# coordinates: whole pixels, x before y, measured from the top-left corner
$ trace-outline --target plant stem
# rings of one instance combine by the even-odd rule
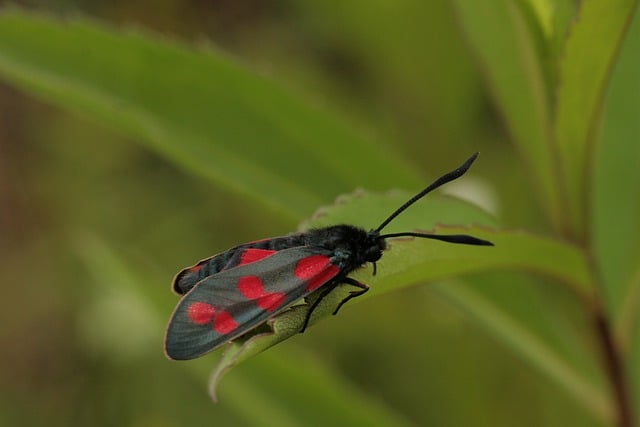
[[[621,427],[634,427],[634,422],[630,402],[629,390],[626,383],[625,370],[621,355],[614,339],[610,323],[603,310],[602,306],[599,306],[594,310],[597,333],[603,352],[605,368],[611,384],[618,416],[618,425]]]

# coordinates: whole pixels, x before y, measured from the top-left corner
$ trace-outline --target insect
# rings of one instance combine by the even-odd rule
[[[351,272],[369,262],[373,264],[373,274],[376,274],[376,265],[387,245],[386,239],[407,236],[432,239],[459,244],[493,246],[491,242],[466,235],[440,235],[411,232],[381,234],[382,230],[397,216],[431,191],[463,175],[477,158],[476,152],[458,168],[440,177],[393,212],[375,229],[369,231],[352,225],[336,225],[243,244],[201,261],[179,272],[174,279],[172,286],[174,292],[183,295],[172,315],[165,335],[165,353],[171,359],[182,360],[195,358],[239,337],[287,309],[296,302],[317,291],[319,295],[310,306],[300,332],[306,330],[311,314],[321,301],[341,283],[356,287],[339,304],[333,313],[337,313],[346,302],[367,292],[368,286],[348,276]]]

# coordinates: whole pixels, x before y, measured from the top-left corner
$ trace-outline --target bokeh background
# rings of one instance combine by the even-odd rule
[[[218,185],[82,112],[60,108],[0,80],[0,424],[8,426],[126,426],[285,425],[584,426],[608,424],[588,413],[580,403],[430,286],[414,286],[351,306],[300,335],[238,366],[221,381],[216,405],[207,396],[207,378],[219,352],[191,362],[169,362],[162,353],[163,328],[177,298],[168,291],[171,278],[182,267],[239,243],[295,231],[298,211],[313,215],[306,206],[289,216],[227,186]],[[496,216],[502,226],[553,235],[554,225],[544,213],[493,94],[453,4],[447,1],[357,1],[345,2],[196,0],[128,1],[17,1],[22,7],[62,19],[89,18],[104,26],[125,31],[142,30],[161,40],[178,40],[185,45],[206,46],[318,108],[332,113],[400,159],[425,182],[457,165],[475,150],[483,153],[463,186],[453,188]],[[524,319],[534,319],[545,336],[608,393],[596,344],[584,355],[563,340],[568,336],[593,345],[590,320],[570,292],[549,280],[521,273],[494,273],[471,277],[474,285],[487,287],[494,298],[517,307]],[[374,170],[360,178],[359,187],[381,191],[406,186],[406,182],[384,182],[385,170]],[[621,91],[637,109],[639,92],[636,75],[613,75]],[[559,27],[571,23],[578,6],[570,2],[551,2]],[[305,185],[321,187],[329,170],[311,170],[299,177]],[[323,205],[356,187],[331,184],[322,200]],[[627,120],[622,138],[638,138],[638,127]],[[544,49],[559,50],[561,33]],[[285,162],[304,163],[306,159],[294,153]],[[637,66],[628,47],[621,54]],[[536,288],[536,300],[520,299]],[[638,38],[637,18],[630,33]]]

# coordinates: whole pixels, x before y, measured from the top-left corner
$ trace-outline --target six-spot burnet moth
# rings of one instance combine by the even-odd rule
[[[333,315],[348,301],[365,293],[370,287],[347,276],[368,262],[373,263],[373,275],[376,271],[376,265],[387,245],[385,239],[406,236],[433,239],[459,244],[493,246],[491,242],[466,235],[439,235],[410,232],[381,234],[382,230],[397,216],[414,203],[433,190],[463,175],[477,158],[476,152],[458,168],[440,177],[397,209],[376,228],[369,231],[352,225],[336,225],[243,244],[206,259],[178,273],[172,284],[174,292],[183,295],[172,315],[165,335],[165,352],[170,359],[182,360],[196,358],[245,334],[314,292],[319,292],[308,310],[300,332],[305,331],[311,315],[321,300],[341,284],[349,284],[357,288],[339,303]]]

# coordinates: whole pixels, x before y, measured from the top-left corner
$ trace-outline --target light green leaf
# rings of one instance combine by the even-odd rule
[[[559,150],[561,181],[568,202],[566,215],[569,219],[567,231],[580,241],[586,240],[589,207],[592,191],[590,179],[592,171],[594,144],[597,139],[600,128],[602,108],[612,68],[637,4],[637,0],[587,0],[582,3],[578,16],[570,31],[560,62],[559,86],[556,95],[555,140]]]
[[[528,24],[525,14],[516,2],[505,0],[472,1],[456,0],[455,4],[461,26],[471,47],[477,55],[488,86],[512,136],[513,141],[517,146],[532,178],[540,200],[540,206],[547,210],[547,215],[560,228],[562,220],[562,201],[554,173],[554,155],[550,137],[550,112],[549,89],[545,70],[543,69],[541,55],[537,48],[534,28]]]
[[[548,238],[521,231],[494,229],[495,221],[490,215],[467,203],[448,197],[429,196],[429,200],[419,202],[406,211],[389,225],[385,232],[394,232],[418,229],[432,231],[438,234],[470,234],[493,242],[496,247],[480,247],[448,244],[424,239],[394,239],[391,243],[391,248],[379,263],[378,275],[370,281],[376,284],[370,293],[374,295],[386,289],[406,285],[407,281],[424,279],[437,280],[454,275],[490,269],[509,269],[530,271],[559,279],[582,296],[590,298],[593,290],[587,264],[580,251],[571,245]],[[305,223],[305,228],[340,223],[361,225],[365,228],[374,228],[384,219],[385,213],[372,223],[363,224],[371,213],[391,212],[409,198],[410,194],[401,192],[386,195],[362,193],[341,197],[336,205],[321,208],[312,220]]]
[[[54,104],[79,112],[137,140],[186,170],[259,200],[293,218],[303,217],[322,201],[353,187],[354,183],[365,182],[372,188],[384,188],[390,181],[402,186],[415,181],[416,174],[394,151],[353,130],[351,126],[327,111],[309,104],[265,79],[245,69],[217,50],[203,47],[196,49],[134,31],[119,32],[80,18],[58,23],[49,17],[24,13],[9,9],[0,13],[0,76],[15,85]]]
[[[546,39],[550,39],[552,37],[554,28],[554,14],[555,10],[553,2],[550,0],[524,0],[524,3],[529,5],[533,12]]]
[[[602,134],[596,144],[594,172],[591,178],[593,189],[591,216],[592,233],[596,254],[605,283],[604,291],[607,308],[617,319],[618,326],[628,330],[638,310],[631,307],[638,304],[633,288],[639,285],[637,278],[640,267],[640,193],[638,189],[640,182],[640,101],[640,58],[638,54],[640,47],[640,22],[637,18],[632,25],[614,72],[609,96],[606,101]],[[625,332],[623,340],[628,341],[629,336]]]

